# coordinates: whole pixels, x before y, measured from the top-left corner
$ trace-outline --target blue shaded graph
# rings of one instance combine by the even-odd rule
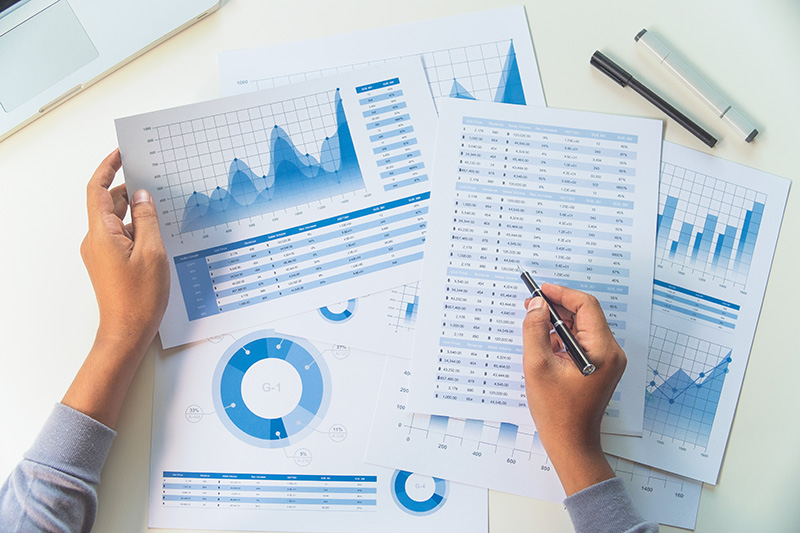
[[[277,124],[272,127],[269,136],[269,153],[260,156],[269,159],[268,173],[258,176],[244,160],[235,157],[230,163],[226,187],[218,186],[209,193],[194,191],[186,200],[181,226],[181,232],[189,232],[319,200],[361,189],[365,187],[338,88],[335,94],[335,132],[325,138],[321,145],[318,159],[308,153],[301,153],[284,129]]]
[[[433,50],[419,54],[400,55],[395,57],[362,63],[329,66],[322,70],[315,70],[274,77],[248,80],[251,87],[262,89],[284,85],[291,80],[310,80],[335,73],[348,72],[354,69],[372,66],[397,59],[422,56],[425,71],[434,100],[438,103],[439,99],[449,97],[479,100],[491,100],[499,102],[524,105],[527,103],[523,87],[516,53],[512,38],[498,41],[487,42],[452,48]]]
[[[724,231],[717,233],[718,216],[708,213],[701,231],[695,231],[694,225],[682,222],[678,240],[669,241],[668,236],[673,226],[678,198],[668,195],[663,210],[659,215],[657,231],[659,247],[668,250],[668,259],[675,259],[677,255],[689,256],[691,265],[710,262],[713,272],[723,271],[729,267],[739,273],[747,274],[751,262],[760,224],[763,214],[764,204],[755,201],[747,211],[741,227],[726,225]]]
[[[453,85],[449,95],[452,98],[458,98],[462,99],[475,100],[475,97],[471,95],[469,91],[454,78],[453,81]]]
[[[512,104],[525,105],[526,101],[523,88],[512,39],[509,45],[508,51],[497,88],[493,100],[496,102]],[[451,90],[448,95],[453,98],[457,98],[474,100],[476,99],[465,86],[454,77]]]
[[[651,340],[649,359],[649,376],[645,396],[644,430],[665,437],[700,447],[708,446],[725,379],[732,361],[731,349],[654,325]]]
[[[405,303],[405,308],[404,319],[407,323],[411,323],[416,321],[418,311],[419,299],[418,295],[415,295],[413,301]]]
[[[670,262],[680,268],[690,268],[735,282],[744,283],[748,276],[763,215],[766,201],[765,195],[710,177],[693,174],[688,179],[689,171],[670,166],[672,174],[667,174],[662,167],[660,211],[657,220],[657,256],[660,262]]]
[[[402,329],[411,330],[415,328],[419,307],[419,290],[418,283],[406,285],[392,290],[387,309],[387,317],[391,326],[397,331]]]

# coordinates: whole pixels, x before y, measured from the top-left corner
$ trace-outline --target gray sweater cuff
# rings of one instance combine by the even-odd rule
[[[76,477],[91,484],[99,484],[100,474],[116,432],[90,417],[58,402],[54,408],[32,446],[24,455],[25,459],[50,467]]]
[[[574,494],[565,499],[564,503],[571,517],[576,533],[588,532],[603,533],[634,531],[658,531],[658,523],[646,522],[635,508],[623,483],[619,478],[613,478],[596,484]]]

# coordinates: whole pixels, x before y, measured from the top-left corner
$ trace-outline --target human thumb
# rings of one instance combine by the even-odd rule
[[[548,306],[543,297],[534,297],[527,302],[527,313],[523,323],[523,335],[524,357],[526,366],[530,364],[537,365],[545,365],[551,360],[552,352],[552,346],[550,338],[550,332],[552,328]]]
[[[131,200],[131,216],[135,241],[135,246],[138,244],[151,244],[156,243],[161,244],[161,237],[159,231],[158,218],[155,206],[149,193],[145,189],[140,189],[135,192]]]

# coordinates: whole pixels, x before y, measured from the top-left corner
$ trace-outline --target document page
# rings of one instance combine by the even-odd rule
[[[431,178],[430,169],[436,114],[420,60],[415,57],[367,70],[121,119],[116,124],[128,190],[145,188],[152,192],[171,265],[172,284],[168,308],[160,329],[163,346],[170,347],[315,309],[323,302],[335,302],[417,281],[420,277]]]
[[[334,532],[351,533],[404,533],[410,530],[433,533],[450,530],[477,533],[488,531],[488,490],[408,471],[367,464],[363,461],[374,406],[380,394],[381,375],[387,358],[341,345],[315,342],[258,327],[161,352],[156,359],[150,483],[149,527],[158,528]]]
[[[432,94],[436,102],[445,97],[484,100],[523,105],[527,104],[545,106],[545,101],[525,11],[520,5],[505,8],[373,29],[298,42],[221,53],[219,59],[223,93],[229,95],[309,80],[382,64],[387,61],[408,57],[421,58]]]
[[[408,398],[414,393],[410,390],[411,374],[409,362],[398,358],[388,358],[367,448],[366,462],[408,470],[480,487],[560,503],[565,496],[562,486],[534,428],[502,422],[487,422],[473,418],[457,418],[408,412]],[[616,474],[625,484],[636,508],[649,520],[690,529],[694,529],[703,483],[612,456],[607,457]]]
[[[642,428],[642,380],[645,373],[650,313],[661,130],[660,121],[581,112],[450,99],[441,102],[435,167],[438,178],[434,186],[419,320],[414,350],[411,407],[416,412],[521,424],[531,424],[523,381],[521,324],[525,314],[522,301],[529,294],[521,280],[518,267],[528,270],[539,283],[557,283],[594,294],[600,300],[615,336],[628,355],[628,367],[605,413],[604,432],[640,435]]]
[[[743,381],[791,182],[782,178],[674,144],[665,142],[662,158],[652,322],[647,373],[639,386],[645,389],[643,438],[631,439],[606,436],[603,445],[607,452],[709,483],[716,483]]]

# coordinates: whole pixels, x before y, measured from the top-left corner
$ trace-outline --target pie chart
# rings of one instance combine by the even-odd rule
[[[448,482],[442,479],[401,470],[396,470],[391,480],[391,492],[395,502],[402,510],[410,514],[419,516],[431,514],[440,509],[446,502],[449,489]]]
[[[227,349],[218,363],[213,380],[213,393],[216,412],[223,424],[234,436],[251,445],[269,448],[281,448],[297,442],[313,430],[323,419],[330,401],[330,376],[325,361],[312,344],[302,339],[262,331],[250,333],[238,340]]]
[[[347,321],[352,317],[356,309],[357,300],[354,298],[338,304],[321,307],[318,310],[320,314],[326,321],[334,323]]]

